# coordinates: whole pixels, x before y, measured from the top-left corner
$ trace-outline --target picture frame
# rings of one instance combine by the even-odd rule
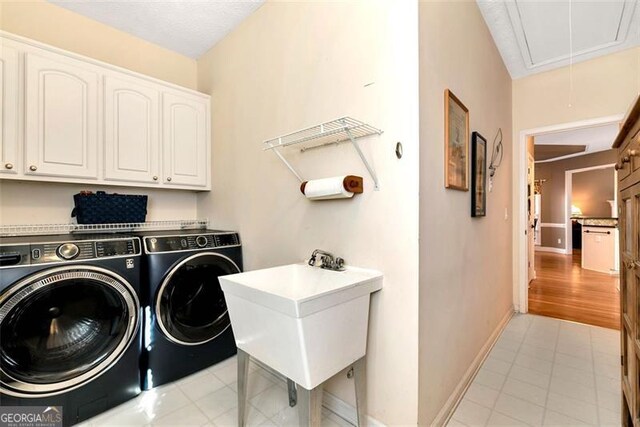
[[[445,91],[445,107],[444,111],[445,123],[445,187],[451,189],[462,191],[469,191],[469,159],[468,155],[469,151],[469,111],[463,103],[447,88]]]
[[[471,147],[472,148],[471,159],[472,178],[471,185],[471,217],[481,217],[486,216],[487,162],[487,140],[477,132],[473,132]]]

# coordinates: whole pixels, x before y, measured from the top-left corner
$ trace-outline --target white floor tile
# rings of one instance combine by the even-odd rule
[[[522,422],[502,414],[498,412],[494,411],[491,415],[487,423],[487,426],[508,426],[515,427],[524,426],[528,426],[528,424]]]
[[[504,375],[508,373],[513,363],[503,361],[496,358],[491,355],[484,361],[483,367],[491,371]]]
[[[491,410],[466,399],[463,399],[458,406],[452,417],[468,426],[484,426],[486,423],[491,413]]]
[[[509,350],[513,351],[517,351],[522,343],[519,339],[515,340],[505,336],[501,336],[497,341],[495,345],[496,348],[500,348]]]
[[[505,381],[506,376],[486,369],[485,368],[481,368],[475,377],[474,382],[494,389],[499,391],[502,387]]]
[[[194,404],[189,404],[152,422],[152,426],[201,426],[209,421],[206,415]]]
[[[595,377],[593,373],[571,367],[564,365],[555,365],[552,375],[552,378],[558,378],[562,380],[566,380],[586,386],[591,386],[595,381]]]
[[[446,425],[446,427],[467,427],[466,424],[463,423],[453,418],[449,420],[449,421]]]
[[[557,344],[556,352],[576,357],[590,361],[592,360],[592,349],[591,345],[583,345],[573,344],[566,342],[562,341]]]
[[[181,381],[178,386],[187,397],[193,401],[195,401],[208,394],[225,387],[225,384],[213,374],[206,370],[203,374],[193,378],[190,378],[186,381]]]
[[[549,393],[547,404],[547,409],[549,409],[583,422],[590,424],[595,424],[598,422],[596,406],[582,401],[565,396],[553,393]]]
[[[506,362],[511,363],[514,361],[517,354],[515,351],[509,350],[507,349],[494,347],[491,351],[491,356],[495,358],[496,359]]]
[[[515,360],[514,364],[520,366],[536,371],[540,372],[544,374],[550,374],[553,366],[552,362],[527,355],[523,354],[518,354]]]
[[[548,391],[546,389],[535,386],[512,378],[508,378],[502,390],[503,393],[520,398],[527,401],[540,406],[545,406]]]
[[[548,409],[547,409],[545,413],[545,417],[544,421],[543,426],[548,427],[583,427],[592,426],[595,424],[589,424],[575,419]]]
[[[621,416],[620,409],[615,410],[611,410],[603,408],[598,408],[600,425],[612,425],[621,426]]]
[[[546,374],[523,367],[514,365],[509,373],[509,377],[524,382],[534,385],[541,388],[547,389],[549,385],[550,374]]]
[[[611,393],[604,391],[598,391],[597,395],[598,397],[598,405],[603,408],[607,409],[611,411],[620,411],[622,398],[622,393],[620,389],[616,392]]]
[[[525,343],[520,347],[519,354],[522,354],[530,356],[549,361],[553,361],[554,357],[554,350],[552,349],[538,347]]]
[[[225,387],[207,395],[195,402],[199,409],[203,411],[210,420],[214,420],[215,418],[232,409],[237,408],[237,394],[228,387]]]
[[[494,410],[508,416],[530,425],[537,426],[543,425],[542,424],[544,413],[544,408],[513,396],[502,393],[498,398],[495,405]]]
[[[276,385],[274,385],[250,399],[251,404],[267,417],[270,418],[276,415],[288,406],[288,394],[285,389]]]
[[[270,387],[276,384],[271,380],[263,375],[256,371],[249,374],[248,378],[247,391],[247,395],[249,399],[255,396]],[[237,382],[232,383],[228,385],[233,391],[237,391]]]
[[[587,360],[581,358],[560,353],[556,353],[555,359],[554,363],[558,365],[566,366],[582,370],[589,372],[593,372],[593,361]]]
[[[569,397],[593,404],[596,404],[596,389],[595,382],[588,386],[577,383],[556,377],[551,379],[550,392]]]
[[[218,427],[238,427],[238,413],[237,409],[231,409],[212,420],[214,425]],[[247,426],[257,426],[267,421],[266,417],[255,409],[249,405],[247,409]]]
[[[499,391],[481,384],[473,382],[467,390],[465,394],[465,398],[471,401],[481,405],[488,408],[492,408],[499,394]]]

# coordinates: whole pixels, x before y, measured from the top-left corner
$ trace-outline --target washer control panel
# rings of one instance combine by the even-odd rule
[[[13,266],[76,261],[81,261],[109,257],[135,256],[140,254],[140,240],[136,237],[130,238],[117,238],[101,240],[80,240],[18,244],[0,244],[0,268]]]
[[[168,236],[145,237],[144,242],[147,253],[170,252],[192,250],[217,248],[229,246],[240,246],[240,241],[238,233],[228,232],[230,233],[196,234]]]

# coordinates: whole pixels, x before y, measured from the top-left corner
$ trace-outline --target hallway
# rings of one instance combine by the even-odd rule
[[[620,404],[621,398],[620,375],[619,331],[527,314],[514,315],[484,362],[453,415],[447,426],[555,426],[559,427],[576,426],[620,426]]]
[[[529,292],[529,313],[541,315],[614,329],[619,329],[620,316],[619,303],[619,293],[617,289],[618,277],[581,268],[581,253],[577,250],[571,255],[564,255],[546,252],[535,252],[536,279],[530,283]]]

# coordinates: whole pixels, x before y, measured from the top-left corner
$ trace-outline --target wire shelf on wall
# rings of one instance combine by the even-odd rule
[[[38,224],[16,225],[0,225],[0,236],[20,236],[73,233],[110,233],[121,232],[162,230],[181,229],[206,229],[209,223],[208,220],[172,220],[170,221],[151,221],[143,223],[94,224]]]
[[[375,172],[367,160],[355,139],[357,139],[373,135],[381,135],[383,131],[364,122],[348,117],[342,117],[337,119],[264,141],[265,146],[264,150],[273,150],[295,176],[302,182],[305,181],[300,175],[277,149],[297,145],[301,152],[330,145],[336,145],[341,143],[350,141],[353,145],[372,178],[376,189],[379,189],[379,184]]]

